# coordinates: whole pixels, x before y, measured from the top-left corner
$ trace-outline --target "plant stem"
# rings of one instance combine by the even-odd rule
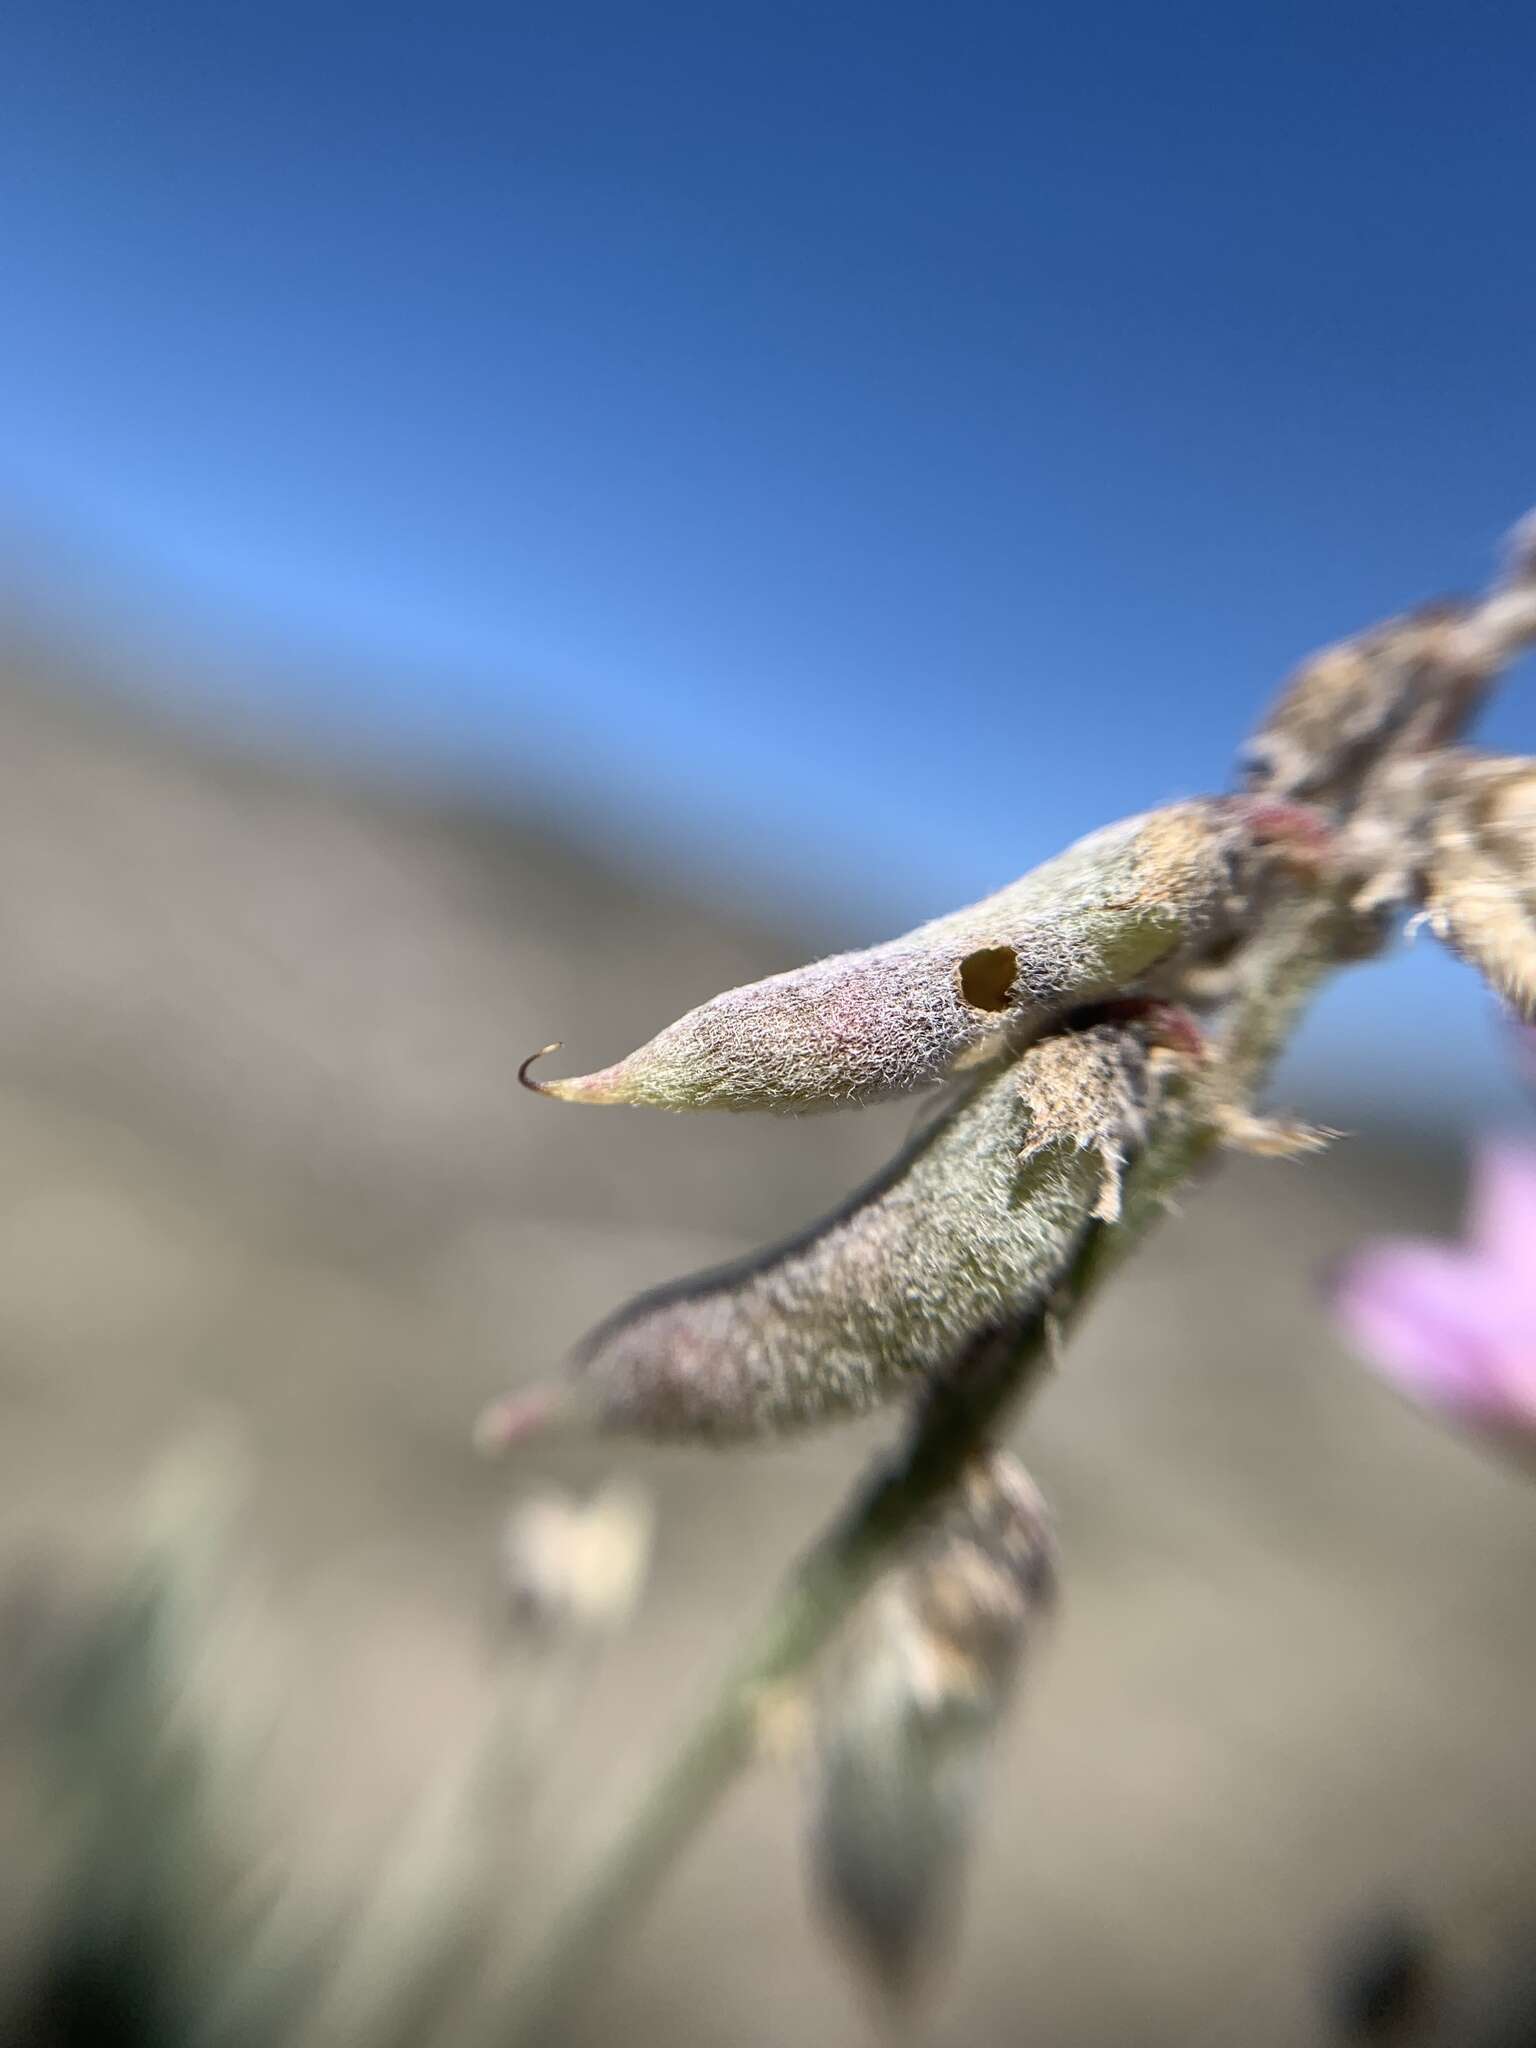
[[[806,1669],[922,1514],[947,1492],[1005,1410],[1048,1370],[1053,1348],[1050,1308],[1041,1307],[1026,1322],[978,1343],[965,1363],[965,1394],[926,1403],[900,1450],[876,1469],[792,1572],[768,1618],[585,1891],[561,1920],[521,1989],[511,2030],[496,2037],[522,2044],[543,2041],[619,1928],[645,1900],[758,1748],[759,1711],[778,1689]],[[1087,1225],[1067,1282],[1068,1290],[1092,1268],[1103,1225]]]

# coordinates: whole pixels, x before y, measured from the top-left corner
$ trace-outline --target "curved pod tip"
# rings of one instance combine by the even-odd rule
[[[504,1396],[487,1406],[475,1422],[473,1437],[475,1448],[486,1457],[500,1456],[525,1441],[578,1427],[594,1415],[594,1405],[578,1384],[542,1383]]]
[[[536,1062],[559,1050],[562,1042],[555,1041],[540,1048],[525,1059],[518,1068],[518,1083],[531,1092],[561,1100],[595,1103],[622,1103],[632,1099],[618,1077],[618,1068],[612,1067],[588,1075],[554,1080],[534,1079],[530,1072]]]

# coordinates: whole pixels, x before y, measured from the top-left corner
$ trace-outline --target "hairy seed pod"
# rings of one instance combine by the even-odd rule
[[[1481,972],[1497,993],[1529,1021],[1536,1017],[1536,760],[1458,754],[1447,759],[1430,812],[1431,853],[1425,870],[1424,905],[1427,924],[1449,947]]]
[[[1467,616],[1465,607],[1439,603],[1386,623],[1315,654],[1294,673],[1241,755],[1240,763],[1248,788],[1278,797],[1321,801],[1348,800],[1363,771],[1389,755],[1403,757],[1428,753],[1456,736],[1479,705],[1494,672],[1494,662],[1471,659],[1457,631]]]
[[[1102,828],[998,894],[870,950],[842,954],[723,993],[691,1011],[615,1066],[567,1080],[526,1081],[532,1089],[568,1101],[793,1113],[876,1101],[912,1091],[985,1057],[1004,1041],[1020,1046],[1067,1011],[1135,985],[1160,965],[1214,943],[1232,931],[1276,841],[1305,842],[1317,823],[1294,807],[1238,798],[1187,801]]]
[[[818,1887],[834,1926],[888,1996],[907,1996],[941,1949],[953,1915],[993,1742],[1027,1656],[1034,1652],[1057,1591],[1055,1546],[1044,1503],[1015,1461],[995,1452],[971,1467],[948,1511],[873,1590],[818,1691],[814,1705],[816,1768],[811,1850]]]
[[[1100,1024],[1042,1039],[1015,1062],[981,1079],[845,1206],[795,1239],[759,1256],[646,1293],[600,1326],[577,1351],[573,1387],[515,1396],[484,1419],[481,1436],[490,1447],[522,1435],[564,1409],[609,1427],[658,1436],[728,1440],[770,1435],[869,1410],[927,1376],[941,1375],[978,1337],[1026,1318],[1057,1284],[1093,1220],[1115,1214],[1121,1160],[1141,1137],[1150,1092],[1166,1068],[1148,1059],[1142,1026]]]

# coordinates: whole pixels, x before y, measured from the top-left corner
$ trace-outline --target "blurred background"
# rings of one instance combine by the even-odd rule
[[[573,1072],[605,1062],[717,988],[890,932],[990,890],[1106,818],[1227,783],[1233,746],[1285,671],[1319,643],[1487,575],[1499,535],[1535,498],[1532,18],[1526,7],[1019,8],[21,5],[0,30],[0,1568],[110,1572],[147,1470],[213,1417],[246,1447],[246,1554],[268,1589],[266,1671],[277,1696],[263,1796],[305,1885],[345,1900],[482,1710],[497,1523],[531,1477],[591,1487],[613,1451],[556,1450],[490,1470],[468,1448],[482,1402],[536,1376],[625,1292],[797,1226],[890,1152],[906,1112],[777,1124],[564,1112],[516,1091],[517,1060],[557,1036]],[[922,2025],[934,2042],[1291,2042],[1323,2037],[1331,1958],[1384,1913],[1409,1913],[1469,1981],[1518,1950],[1536,1908],[1530,1716],[1536,1519],[1520,1481],[1398,1406],[1342,1352],[1317,1301],[1326,1263],[1372,1232],[1455,1229],[1470,1139],[1529,1125],[1500,1031],[1474,979],[1425,945],[1351,975],[1324,997],[1278,1082],[1284,1105],[1354,1134],[1318,1162],[1228,1167],[1103,1305],[1022,1446],[1061,1523],[1067,1596],[1057,1641],[1010,1740],[955,1969]],[[579,1868],[880,1433],[857,1431],[783,1454],[626,1456],[661,1506],[654,1586],[563,1746],[572,1787],[527,1905]],[[794,1774],[763,1774],[715,1825],[591,1996],[580,2040],[847,2041],[872,2025],[805,1902]],[[18,1981],[36,1955],[45,1863],[16,1837],[0,1960]],[[1533,748],[1528,665],[1487,721],[1492,743]]]

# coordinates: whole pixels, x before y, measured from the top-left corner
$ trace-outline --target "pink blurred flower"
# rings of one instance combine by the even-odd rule
[[[1409,1398],[1462,1425],[1536,1458],[1536,1149],[1501,1142],[1483,1147],[1475,1166],[1466,1245],[1391,1239],[1368,1245],[1346,1262],[1334,1280],[1333,1306],[1352,1345]]]

